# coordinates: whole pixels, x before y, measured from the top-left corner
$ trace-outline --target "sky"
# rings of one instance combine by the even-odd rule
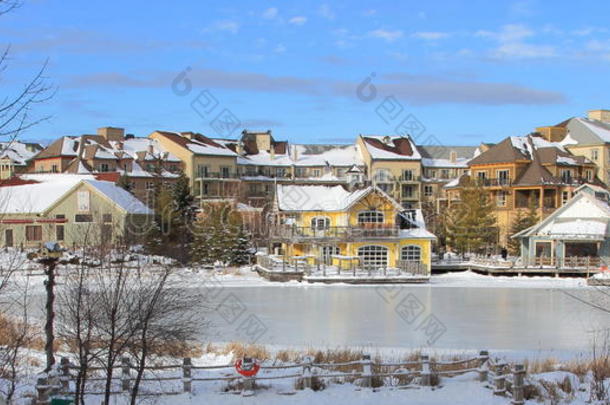
[[[0,17],[0,46],[10,46],[10,59],[0,75],[2,98],[16,94],[47,60],[46,80],[54,89],[54,96],[44,104],[34,106],[31,117],[51,117],[20,136],[24,139],[49,140],[60,136],[93,133],[100,126],[124,127],[126,132],[145,137],[154,130],[195,131],[211,137],[236,138],[244,130],[272,130],[275,139],[301,143],[352,143],[358,134],[410,134],[419,143],[442,143],[448,145],[477,145],[481,142],[497,142],[507,136],[528,134],[538,126],[555,124],[573,116],[584,116],[589,109],[610,108],[609,91],[610,51],[609,2],[583,0],[578,2],[522,0],[510,1],[269,1],[121,1],[25,0],[21,7]]]

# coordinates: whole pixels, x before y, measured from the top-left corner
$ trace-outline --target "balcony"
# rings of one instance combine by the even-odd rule
[[[417,183],[421,181],[421,176],[414,176],[416,175],[409,176],[405,176],[403,173],[398,179],[399,182],[404,183]]]
[[[206,173],[198,173],[197,180],[208,180],[229,181],[235,181],[239,179],[238,173],[234,172],[208,172]]]
[[[511,179],[503,178],[494,178],[490,179],[484,178],[477,178],[477,182],[480,186],[489,187],[508,187],[512,186],[512,181]]]
[[[325,240],[329,239],[344,240],[364,239],[387,238],[394,238],[398,237],[400,233],[400,229],[392,225],[378,224],[369,224],[360,226],[330,227],[323,229],[308,227],[301,227],[286,225],[272,226],[270,231],[273,238],[296,240]]]

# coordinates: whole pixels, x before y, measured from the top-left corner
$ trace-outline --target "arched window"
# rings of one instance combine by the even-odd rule
[[[311,228],[315,230],[325,230],[329,228],[330,226],[330,219],[327,217],[315,217],[311,219]]]
[[[363,246],[358,249],[358,255],[364,268],[366,269],[370,268],[374,269],[385,268],[388,266],[388,248],[381,246],[372,245],[368,246]]]
[[[358,214],[358,223],[360,224],[371,223],[383,223],[384,221],[384,215],[382,212],[375,210],[371,210],[367,211],[363,211],[359,213]]]
[[[401,260],[411,262],[420,262],[421,260],[421,249],[419,246],[411,245],[407,245],[409,246],[404,246],[401,250]]]

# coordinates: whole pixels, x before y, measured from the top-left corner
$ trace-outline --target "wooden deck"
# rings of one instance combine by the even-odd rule
[[[479,274],[498,276],[543,276],[566,277],[589,277],[600,272],[600,268],[596,267],[560,267],[560,268],[548,266],[521,266],[503,265],[499,263],[460,262],[450,263],[432,262],[432,274],[440,274],[450,272],[472,271]]]

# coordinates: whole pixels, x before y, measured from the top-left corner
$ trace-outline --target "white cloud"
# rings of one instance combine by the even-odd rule
[[[479,31],[475,33],[475,36],[492,39],[498,43],[498,46],[489,53],[491,57],[497,59],[522,59],[549,58],[557,56],[556,47],[551,45],[529,43],[524,40],[534,38],[537,33],[525,26],[520,24],[503,25],[499,31]]]
[[[386,40],[388,42],[392,42],[402,37],[404,33],[400,30],[392,30],[376,29],[378,30],[370,31],[368,34],[369,36]]]
[[[293,17],[288,21],[290,24],[297,25],[304,25],[307,21],[307,17],[303,16],[296,16],[294,17]]]
[[[329,20],[333,20],[335,17],[335,15],[333,11],[328,4],[323,4],[319,7],[318,11],[319,15]]]
[[[267,9],[262,13],[262,17],[265,19],[273,19],[277,17],[278,15],[278,9],[274,7],[271,7]]]
[[[411,33],[411,37],[424,40],[438,40],[447,38],[451,35],[449,33],[441,32],[416,32],[412,34]]]
[[[215,23],[207,29],[213,31],[224,31],[229,32],[235,34],[239,31],[240,26],[237,22],[230,20],[223,20]]]

